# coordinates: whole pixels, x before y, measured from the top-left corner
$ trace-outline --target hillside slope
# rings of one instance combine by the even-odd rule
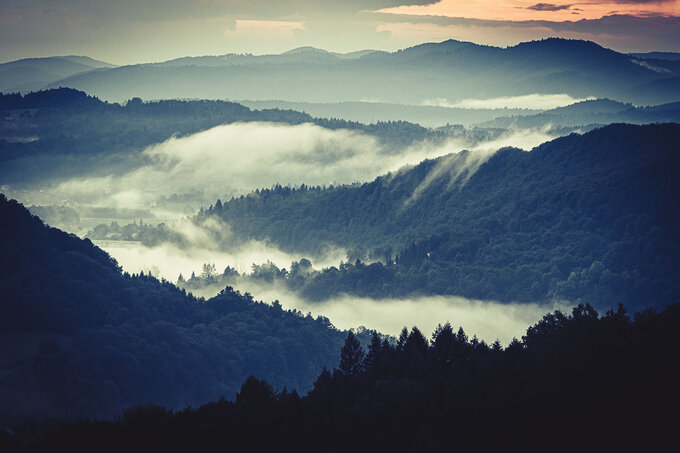
[[[323,367],[336,365],[344,334],[334,329],[326,318],[314,318],[254,301],[249,294],[242,295],[229,288],[211,300],[196,299],[167,282],[148,276],[123,274],[114,260],[90,242],[46,226],[18,203],[0,194],[0,423],[9,424],[24,416],[70,419],[82,417],[111,418],[120,415],[122,409],[137,402],[146,401],[174,408],[196,405],[224,396],[231,399],[247,376],[254,373],[267,378],[277,386],[307,391]]]
[[[115,67],[114,65],[82,56],[56,56],[41,58],[28,58],[0,64],[0,92],[25,92],[40,89],[53,82],[77,74],[99,69],[107,69]]]
[[[350,264],[324,273],[308,289],[308,297],[323,298],[340,291],[375,296],[403,296],[410,293],[449,294],[508,301],[558,299],[590,302],[600,307],[611,307],[621,302],[638,307],[667,305],[680,299],[677,271],[680,267],[680,251],[676,233],[680,230],[680,124],[638,126],[617,124],[582,135],[575,134],[548,142],[528,152],[509,148],[499,150],[485,162],[483,155],[465,152],[431,160],[365,184],[326,188],[269,188],[219,204],[197,218],[214,216],[226,222],[237,239],[267,239],[286,249],[313,254],[329,244],[350,249]],[[356,259],[377,258],[390,267],[387,272],[379,272],[372,278],[360,279],[353,264]],[[376,272],[374,268],[358,272]]]

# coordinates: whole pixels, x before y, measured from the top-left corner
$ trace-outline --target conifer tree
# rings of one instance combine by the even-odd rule
[[[368,352],[366,356],[364,365],[366,369],[370,369],[374,367],[378,362],[381,354],[383,350],[382,347],[382,343],[379,336],[377,332],[374,331],[371,338],[371,342],[368,348]]]
[[[350,330],[341,351],[341,358],[339,366],[339,370],[346,375],[350,375],[358,373],[363,367],[364,352],[359,342],[354,334]]]

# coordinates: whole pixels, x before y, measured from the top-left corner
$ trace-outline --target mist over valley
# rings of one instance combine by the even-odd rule
[[[554,445],[556,435],[581,449],[588,431],[611,447],[627,433],[649,433],[644,450],[671,431],[665,413],[680,402],[673,356],[677,352],[680,292],[680,67],[676,52],[661,47],[638,52],[567,37],[582,36],[572,30],[544,39],[495,46],[450,39],[380,50],[328,51],[309,45],[288,51],[192,56],[124,65],[110,64],[102,55],[26,58],[0,63],[0,449],[10,451],[92,451],[183,448],[194,451],[221,449],[325,451],[355,450],[432,451],[444,446],[485,451],[520,444]],[[323,27],[378,17],[394,21],[371,30],[392,41],[400,33],[454,29],[467,19],[439,14],[456,2],[403,1],[354,4],[279,2],[262,18],[259,2],[224,2],[223,7],[247,11],[220,33],[237,42],[244,28],[256,30],[258,39],[302,40],[318,32],[300,11],[336,11]],[[522,34],[552,27],[599,27],[624,16],[525,22]],[[579,15],[593,5],[517,5],[512,14]],[[672,27],[677,17],[669,5],[666,17],[647,14],[640,20]],[[475,27],[507,27],[497,20],[475,19]],[[659,12],[674,1],[642,5]],[[166,14],[185,8],[170,1]]]

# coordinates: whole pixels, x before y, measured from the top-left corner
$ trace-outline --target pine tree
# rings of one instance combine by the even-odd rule
[[[371,342],[368,348],[368,352],[366,356],[364,364],[366,369],[371,369],[376,366],[380,358],[380,356],[383,351],[382,347],[382,343],[376,331],[374,331],[371,340]]]
[[[346,375],[350,375],[355,374],[362,370],[363,366],[364,351],[356,337],[350,330],[349,332],[344,345],[341,351],[341,358],[339,366],[339,370]]]
[[[411,331],[406,340],[404,347],[408,352],[411,356],[412,359],[418,358],[419,360],[424,358],[428,348],[428,343],[421,331],[418,328],[414,326]]]
[[[404,326],[399,336],[396,347],[397,351],[402,351],[404,348],[404,346],[408,337],[408,331],[406,327]]]

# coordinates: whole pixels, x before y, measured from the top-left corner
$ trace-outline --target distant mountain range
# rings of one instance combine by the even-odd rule
[[[0,91],[5,93],[20,92],[24,93],[41,89],[46,86],[58,81],[78,74],[100,69],[112,69],[115,65],[83,56],[58,56],[56,57],[34,58],[23,59],[0,64]]]
[[[680,52],[644,52],[642,53],[630,53],[629,55],[633,56],[637,58],[662,60],[679,61],[680,59]]]
[[[569,127],[579,127],[586,126],[593,127],[616,123],[642,124],[670,122],[680,123],[680,101],[656,106],[636,107],[631,104],[614,101],[607,99],[598,99],[579,102],[571,105],[550,110],[532,115],[521,115],[498,117],[493,120],[479,124],[478,126],[506,128],[510,127],[523,128],[538,128],[550,126]]]
[[[147,99],[184,98],[219,99],[279,100],[309,102],[335,102],[371,100],[403,104],[420,104],[426,100],[445,99],[452,102],[464,99],[487,99],[505,96],[564,93],[579,99],[589,97],[610,98],[642,105],[680,101],[680,69],[677,61],[621,54],[588,41],[552,39],[522,43],[512,47],[501,48],[451,40],[439,43],[427,43],[395,52],[368,51],[351,54],[336,54],[313,48],[301,48],[278,55],[231,55],[182,58],[161,63],[143,64],[76,73],[46,82],[47,87],[73,87],[110,101],[123,101],[137,96]],[[2,86],[17,87],[16,78],[11,82],[3,80]]]

